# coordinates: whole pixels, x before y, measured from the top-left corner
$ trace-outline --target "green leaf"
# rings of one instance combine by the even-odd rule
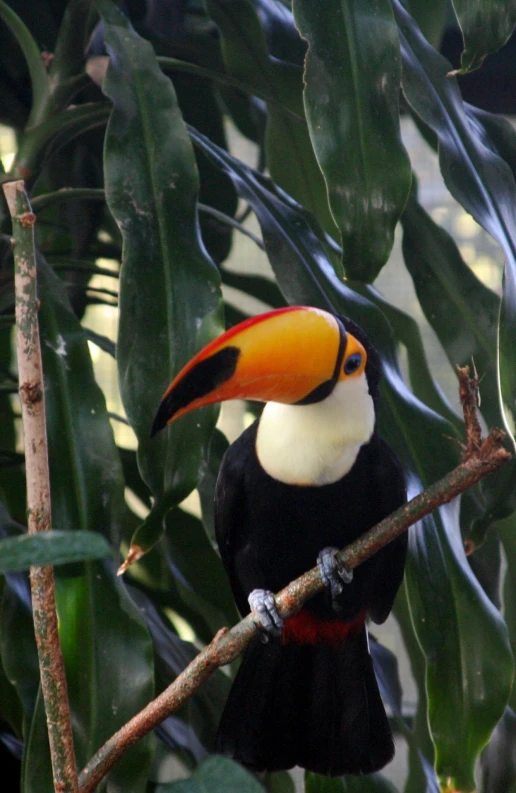
[[[504,421],[497,388],[496,346],[500,301],[496,294],[482,284],[464,262],[455,242],[447,232],[434,223],[412,195],[402,218],[403,230],[403,252],[407,268],[412,277],[420,304],[429,323],[435,331],[453,367],[474,364],[480,379],[481,410],[489,427],[502,426]],[[472,517],[472,530],[469,538],[477,545],[481,544],[492,521],[505,517],[516,509],[516,495],[515,490],[516,464],[511,460],[503,469],[482,482],[480,488],[486,502],[481,508],[477,502],[475,513]]]
[[[203,524],[208,537],[211,543],[215,546],[216,542],[214,523],[214,499],[216,483],[219,469],[223,457],[229,446],[229,444],[224,434],[216,428],[211,439],[210,445],[205,458],[201,467],[201,475],[198,486],[201,508]]]
[[[84,54],[88,46],[88,40],[96,20],[95,14],[89,3],[85,3],[81,0],[71,0],[66,5],[53,52],[54,56],[50,64],[49,72],[52,83],[54,93],[61,94],[71,82],[72,78],[84,71]]]
[[[163,784],[157,784],[156,793],[263,793],[263,787],[253,776],[238,764],[227,758],[219,756],[212,756],[202,762],[189,779]]]
[[[0,396],[0,460],[8,461],[8,466],[1,471],[0,482],[0,501],[5,505],[13,519],[24,523],[26,519],[26,487],[25,474],[23,468],[23,459],[16,455],[16,420],[9,392],[4,391]],[[12,357],[11,344],[12,335],[10,329],[0,331],[0,366],[4,372],[10,370]],[[11,305],[11,297],[14,302],[14,293],[8,298]]]
[[[227,142],[223,114],[217,90],[212,82],[191,74],[176,74],[173,81],[178,103],[185,122],[191,124],[202,131],[213,141],[223,148],[227,148]],[[203,206],[209,205],[219,212],[231,217],[235,215],[237,208],[237,199],[233,185],[227,177],[216,170],[212,164],[199,152],[196,158],[200,188],[199,199]],[[203,212],[200,216],[201,234],[208,253],[218,266],[226,259],[230,251],[232,243],[232,230],[227,224],[221,225]]]
[[[28,570],[31,565],[57,565],[102,558],[112,555],[112,550],[103,537],[93,532],[85,531],[79,531],[71,532],[59,530],[52,530],[44,533],[25,535],[0,540],[0,573],[4,574],[24,570]]]
[[[507,564],[503,585],[503,610],[508,628],[511,646],[513,653],[516,658],[516,517],[513,515],[508,518],[498,523],[496,529],[498,535],[502,544]],[[513,710],[516,710],[516,687],[513,687],[509,703]]]
[[[119,278],[119,272],[108,268],[96,266],[94,260],[90,261],[84,260],[72,260],[68,257],[62,256],[48,256],[47,261],[56,272],[63,271],[75,271],[88,273],[92,275],[103,275],[117,279]]]
[[[88,200],[105,201],[105,195],[104,190],[99,188],[62,188],[53,192],[37,195],[31,199],[31,204],[34,212],[38,212],[45,207],[58,202],[74,201],[79,199]]]
[[[191,663],[198,653],[198,649],[195,645],[180,638],[171,628],[169,622],[145,594],[138,592],[136,599],[144,615],[153,640],[156,662],[156,680],[158,693],[166,687]],[[203,746],[209,749],[213,746],[216,732],[231,684],[229,676],[219,668],[203,685],[178,713],[178,717],[192,727]],[[153,555],[157,556],[155,548],[141,561],[145,563]],[[165,608],[165,602],[161,608]]]
[[[499,243],[506,257],[499,335],[499,376],[502,405],[506,429],[511,433],[516,413],[516,368],[512,366],[516,328],[516,184],[510,168],[497,154],[494,146],[487,147],[484,142],[487,133],[478,137],[478,116],[472,126],[467,114],[455,79],[447,76],[451,65],[424,40],[419,31],[398,0],[393,0],[394,11],[399,27],[403,66],[402,87],[408,102],[437,136],[439,141],[439,161],[445,183],[454,197]]]
[[[103,395],[95,381],[86,335],[70,306],[63,283],[41,257],[38,262],[39,295],[41,304],[39,314],[42,344],[43,369],[48,383],[46,391],[46,411],[51,483],[53,524],[63,529],[78,529],[99,531],[116,542],[119,534],[119,523],[123,507],[123,478]]]
[[[472,791],[475,787],[474,765],[505,709],[513,680],[513,660],[509,645],[506,626],[499,612],[490,602],[473,577],[465,557],[458,522],[459,503],[453,503],[439,509],[438,514],[425,519],[410,531],[410,555],[406,573],[406,578],[411,614],[418,639],[426,659],[426,689],[428,700],[428,717],[435,748],[435,765],[442,785],[447,784],[450,789]],[[445,577],[435,586],[438,565]],[[426,601],[432,591],[430,606]],[[438,530],[432,530],[432,521]]]
[[[0,655],[3,668],[8,679],[15,689],[22,704],[25,718],[31,719],[33,713],[40,679],[39,667],[32,615],[30,589],[27,575],[20,573],[8,573],[5,577],[1,598],[0,619]],[[9,539],[18,537],[24,529],[11,518],[4,506],[0,502],[0,536],[8,535]],[[0,710],[3,714],[3,702]],[[14,635],[17,641],[12,641]]]
[[[335,779],[331,779],[309,772],[305,772],[305,793],[397,793],[396,787],[385,777],[378,773],[374,773],[359,777],[347,776]]]
[[[514,439],[516,431],[516,368],[514,364],[516,357],[516,264],[511,267],[507,261],[504,272],[502,300],[500,314],[498,356],[499,381],[504,417],[505,428]]]
[[[508,651],[505,625],[472,574],[464,554],[456,510],[446,512],[446,521],[438,515],[426,519],[424,532],[419,528],[411,528],[410,591],[411,611],[418,638],[425,651],[428,667],[428,684],[434,698],[431,704],[432,726],[438,741],[439,773],[447,771],[453,744],[457,778],[467,787],[471,784],[473,764],[504,709],[512,681],[512,659]],[[410,494],[443,475],[458,463],[458,450],[450,440],[455,428],[422,404],[409,392],[399,373],[393,336],[388,323],[378,308],[340,282],[326,254],[321,231],[314,219],[264,177],[239,163],[192,131],[193,140],[211,154],[232,177],[240,195],[251,203],[261,224],[263,236],[278,283],[289,303],[313,305],[350,316],[364,328],[382,357],[384,376],[379,422],[381,435],[395,448],[410,475]],[[453,640],[444,645],[442,625],[447,625]],[[457,757],[458,733],[464,736],[466,743]],[[473,641],[469,639],[472,625],[479,626]],[[461,608],[451,608],[456,596]],[[480,641],[480,634],[489,637],[487,642]],[[440,716],[439,704],[447,718]],[[494,673],[494,657],[499,665]],[[447,702],[453,703],[453,712],[448,707]]]
[[[71,107],[46,119],[37,125],[25,131],[20,141],[12,171],[13,176],[18,174],[27,181],[32,182],[49,157],[54,155],[68,143],[89,130],[105,125],[109,116],[110,108],[108,102],[96,102]]]
[[[270,772],[266,774],[265,783],[266,790],[270,793],[296,793],[296,787],[295,782],[291,775],[286,771],[280,771],[278,772]]]
[[[274,281],[262,276],[245,274],[227,270],[221,272],[223,283],[227,285],[240,290],[254,297],[268,305],[272,308],[279,308],[285,306],[285,301],[280,291]]]
[[[138,36],[118,9],[103,0],[98,5],[104,21],[106,42],[111,58],[103,90],[113,99],[113,109],[107,131],[105,151],[106,193],[109,207],[121,230],[123,238],[123,264],[120,281],[120,323],[117,350],[121,391],[127,415],[139,440],[138,461],[142,475],[157,500],[157,513],[150,542],[158,537],[163,513],[183,499],[196,485],[201,457],[214,425],[217,409],[209,408],[172,426],[151,441],[149,437],[153,419],[163,393],[177,372],[199,349],[220,332],[221,302],[217,269],[207,257],[200,239],[196,207],[198,183],[194,154],[178,108],[173,87],[158,67],[151,45]]]
[[[406,5],[407,9],[417,22],[426,39],[436,48],[440,46],[444,29],[446,24],[448,11],[448,4],[447,0],[432,0],[431,4],[426,0],[407,0]]]
[[[428,364],[419,326],[414,318],[386,301],[373,287],[365,287],[359,291],[379,308],[388,320],[398,341],[404,345],[407,354],[410,383],[416,397],[438,414],[442,416],[460,432],[462,432],[463,424],[448,402],[440,387],[433,378]]]
[[[37,124],[43,119],[50,93],[50,84],[39,47],[21,18],[4,2],[0,0],[0,17],[8,27],[16,39],[25,57],[29,71],[32,93],[32,107],[29,119],[27,123],[30,126]]]
[[[403,236],[403,252],[407,268],[412,278],[419,302],[428,321],[436,333],[446,353],[452,367],[470,365],[473,360],[480,378],[481,409],[490,426],[499,426],[503,423],[497,391],[493,386],[496,381],[496,354],[497,330],[500,301],[497,295],[484,285],[464,262],[456,244],[451,236],[434,222],[412,195],[402,216]]]
[[[398,37],[389,0],[327,0],[319,4],[309,0],[295,0],[293,6],[296,22],[302,35],[308,42],[305,69],[304,103],[312,143],[326,181],[332,214],[341,234],[345,273],[351,280],[373,282],[389,256],[394,240],[394,230],[407,199],[411,181],[410,161],[401,140],[398,103],[401,70]]]
[[[0,719],[4,724],[9,726],[12,731],[17,737],[21,738],[23,734],[23,710],[22,705],[15,688],[8,679],[2,664],[0,655]]]
[[[165,551],[165,559],[176,579],[178,592],[185,605],[198,613],[209,627],[208,641],[221,627],[234,624],[240,620],[238,614],[221,560],[208,538],[201,521],[192,515],[180,509],[169,511],[166,520],[167,533],[164,539]]]
[[[489,793],[516,793],[516,716],[512,708],[507,708],[502,719],[497,726],[490,742],[481,756],[478,778],[481,790],[489,790]]]
[[[315,214],[329,233],[336,234],[337,230],[329,208],[325,183],[314,153],[304,118],[302,98],[302,70],[297,65],[272,58],[268,53],[266,39],[256,10],[251,0],[208,0],[207,4],[210,14],[219,27],[222,38],[222,49],[227,69],[232,76],[245,82],[258,94],[273,100],[268,102],[268,112],[265,142],[268,169],[277,183],[304,206]]]
[[[137,455],[134,450],[118,447],[118,451],[123,468],[125,483],[147,507],[151,508],[152,499],[150,491],[141,477],[137,463]]]
[[[406,580],[399,589],[394,605],[393,613],[398,624],[408,656],[411,671],[417,690],[417,705],[412,727],[411,736],[406,736],[408,745],[408,774],[405,793],[439,793],[439,786],[433,765],[434,753],[434,748],[430,734],[427,715],[426,676],[426,668],[425,659],[416,635],[410,612]]]
[[[461,56],[461,66],[460,73],[464,74],[479,68],[487,55],[500,49],[509,39],[516,23],[516,2],[512,0],[452,0],[453,6],[457,16],[464,40],[464,49]]]

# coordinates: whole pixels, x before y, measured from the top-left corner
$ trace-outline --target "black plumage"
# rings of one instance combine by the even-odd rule
[[[384,766],[394,756],[393,742],[368,651],[365,625],[359,624],[344,641],[338,641],[339,623],[351,622],[366,610],[377,624],[386,620],[403,576],[406,551],[406,534],[355,569],[352,583],[345,585],[336,615],[328,593],[317,595],[303,609],[318,620],[335,621],[337,639],[309,645],[271,638],[265,645],[258,636],[246,651],[223,715],[216,740],[216,751],[229,755],[255,770],[279,770],[297,765],[320,774],[370,773]],[[239,611],[244,615],[249,612],[248,595],[255,587],[278,591],[313,565],[319,551],[326,546],[344,547],[405,502],[404,477],[396,457],[375,432],[369,443],[362,447],[351,471],[341,481],[320,487],[289,486],[271,478],[260,465],[255,453],[256,422],[228,449],[219,473],[215,505],[217,541]]]

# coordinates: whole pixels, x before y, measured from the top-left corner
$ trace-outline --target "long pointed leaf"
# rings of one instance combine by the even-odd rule
[[[373,281],[389,256],[394,240],[394,230],[407,199],[411,181],[410,162],[401,140],[398,106],[401,67],[398,37],[389,0],[327,0],[320,4],[307,0],[295,0],[293,7],[295,18],[301,33],[309,44],[305,65],[304,103],[311,139],[327,185],[331,210],[341,233],[344,267],[348,278],[360,281]]]
[[[208,443],[217,412],[210,408],[173,426],[151,441],[149,436],[153,418],[165,389],[177,372],[196,351],[220,331],[219,317],[221,304],[218,272],[207,256],[200,239],[196,208],[198,181],[194,156],[176,100],[171,82],[161,72],[151,46],[133,31],[123,14],[110,3],[103,0],[98,4],[105,24],[105,39],[111,58],[103,90],[114,102],[107,132],[105,153],[106,193],[109,207],[121,230],[123,238],[123,262],[120,281],[120,324],[117,348],[121,392],[127,415],[139,440],[138,459],[142,475],[158,502],[155,522],[148,523],[155,535],[161,531],[161,514],[184,498],[196,485],[202,449]]]
[[[300,66],[273,58],[268,53],[266,39],[256,10],[251,0],[208,0],[208,8],[212,17],[219,27],[222,35],[222,48],[227,68],[230,73],[255,88],[258,93],[274,100],[269,102],[265,142],[268,168],[275,181],[318,216],[322,224],[329,233],[336,233],[336,227],[328,206],[326,186],[314,153],[304,117],[302,98],[302,71]],[[290,167],[293,160],[296,164],[295,168]]]
[[[516,184],[509,166],[490,148],[486,147],[470,123],[455,79],[447,76],[451,65],[425,41],[416,25],[398,0],[392,0],[395,16],[399,27],[403,65],[402,87],[408,102],[437,136],[439,141],[439,161],[445,184],[456,199],[500,244],[506,257],[499,335],[499,362],[501,398],[506,429],[511,433],[516,413],[516,369],[512,366],[516,333]]]
[[[507,41],[511,35],[516,23],[516,3],[512,0],[452,0],[464,38],[464,50],[461,56],[461,67],[460,72],[464,74],[479,68],[487,55],[500,49]]]
[[[495,386],[497,379],[496,351],[500,301],[496,294],[482,284],[464,262],[452,237],[429,217],[412,195],[403,216],[403,250],[406,266],[412,277],[419,301],[428,321],[435,331],[453,367],[474,364],[480,377],[481,410],[489,426],[503,426],[503,419],[498,392]],[[486,501],[482,514],[477,511],[473,518],[473,531],[469,538],[476,544],[480,544],[492,522],[507,516],[516,508],[516,492],[515,488],[516,464],[511,460],[503,469],[482,483],[481,489]]]
[[[418,299],[427,319],[435,331],[453,367],[474,363],[480,377],[485,383],[485,388],[481,385],[482,410],[489,426],[500,426],[503,421],[497,393],[492,384],[496,382],[496,340],[500,301],[496,294],[484,286],[465,263],[452,237],[435,223],[412,195],[402,216],[403,236],[403,250],[406,266],[413,280]]]
[[[428,717],[436,752],[436,768],[442,786],[463,791],[472,791],[475,787],[474,768],[479,754],[489,740],[492,731],[503,714],[512,685],[513,665],[505,623],[473,577],[464,554],[458,521],[458,502],[439,510],[439,515],[432,518],[438,531],[430,531],[429,517],[410,534],[410,558],[406,576],[411,612],[418,638],[426,658],[426,686],[428,701]],[[435,574],[440,566],[445,577],[436,588]],[[424,602],[432,591],[430,605]]]

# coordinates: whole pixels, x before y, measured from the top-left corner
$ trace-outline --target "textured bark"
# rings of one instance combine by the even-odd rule
[[[36,264],[34,237],[35,216],[32,212],[22,181],[14,181],[2,185],[12,219],[15,274],[16,343],[23,425],[27,490],[27,516],[29,534],[51,529],[51,507],[42,365],[39,334]],[[42,691],[47,720],[55,793],[77,793],[78,784],[66,680],[58,633],[58,623],[55,602],[53,568],[32,566],[30,576],[34,626],[38,652]]]

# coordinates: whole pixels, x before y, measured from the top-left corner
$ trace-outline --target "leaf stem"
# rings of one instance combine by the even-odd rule
[[[38,322],[38,307],[34,231],[35,217],[25,191],[24,182],[20,180],[2,184],[12,220],[15,272],[16,342],[19,377],[19,391],[22,409],[27,487],[27,513],[29,534],[51,529],[51,507],[42,367]],[[30,574],[34,626],[38,652],[42,690],[47,720],[55,793],[78,793],[78,783],[64,665],[59,640],[55,600],[53,567],[31,566]]]
[[[501,430],[493,429],[485,440],[478,436],[474,410],[477,401],[476,380],[470,380],[468,367],[459,370],[460,391],[466,425],[467,444],[463,461],[455,469],[374,527],[338,554],[337,558],[348,569],[353,569],[438,507],[447,503],[509,460],[512,456],[502,445],[505,435]],[[131,746],[184,704],[218,668],[231,662],[240,655],[256,634],[253,615],[249,614],[230,630],[226,628],[220,630],[209,645],[195,658],[167,689],[109,739],[94,756],[80,774],[80,793],[92,793],[103,777]],[[282,590],[275,598],[279,613],[285,619],[299,611],[307,600],[324,589],[318,567],[314,567]]]

